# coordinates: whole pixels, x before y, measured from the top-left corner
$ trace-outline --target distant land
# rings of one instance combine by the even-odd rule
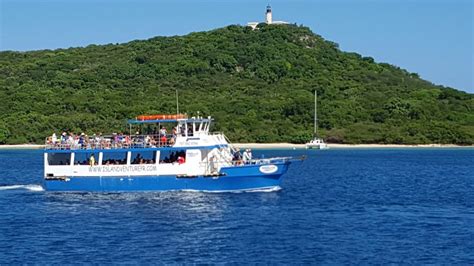
[[[206,32],[196,32],[184,36],[158,37],[121,44],[91,45],[84,48],[76,48],[23,52],[5,51],[0,53],[0,144],[43,143],[46,136],[64,131],[83,132],[87,134],[102,132],[129,132],[125,120],[141,114],[176,113],[175,90],[179,92],[180,111],[193,115],[213,116],[216,121],[212,130],[222,131],[234,142],[273,143],[277,142],[304,143],[312,137],[314,104],[313,91],[318,91],[318,112],[320,133],[329,143],[354,144],[429,144],[433,143],[467,145],[474,145],[474,94],[432,84],[413,73],[387,63],[376,63],[373,58],[341,51],[336,43],[325,40],[306,27],[294,25],[270,25],[260,24],[257,29],[234,25]]]

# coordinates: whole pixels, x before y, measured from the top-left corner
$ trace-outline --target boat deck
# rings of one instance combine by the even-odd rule
[[[102,149],[106,150],[115,149],[148,148],[153,148],[170,147],[175,143],[176,137],[175,135],[166,135],[164,138],[163,135],[155,134],[157,135],[115,135],[95,136],[89,137],[85,135],[84,136],[72,137],[72,139],[62,140],[59,139],[55,141],[50,137],[47,138],[45,142],[45,150],[93,150]]]

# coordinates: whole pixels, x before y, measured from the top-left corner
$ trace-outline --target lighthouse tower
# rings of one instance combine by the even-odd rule
[[[266,10],[266,23],[268,24],[272,24],[272,13],[271,6],[269,5],[267,5]]]
[[[270,5],[267,5],[266,9],[265,18],[265,23],[268,24],[280,25],[283,24],[289,24],[288,22],[282,21],[277,21],[279,20],[273,21],[272,14],[272,10]],[[253,30],[257,29],[259,22],[248,22],[247,25],[248,26],[252,28]]]

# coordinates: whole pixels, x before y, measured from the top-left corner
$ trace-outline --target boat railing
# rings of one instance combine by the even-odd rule
[[[245,161],[243,160],[227,160],[222,158],[214,161],[214,163],[221,164],[230,164],[234,166],[257,165],[267,164],[284,163],[290,161],[297,161],[306,159],[303,157],[300,158],[288,157],[272,157],[274,158],[269,158],[253,159]],[[210,161],[208,162],[203,162],[200,164],[207,164],[211,163]]]
[[[256,165],[281,164],[291,161],[300,161],[305,159],[305,157],[298,158],[290,157],[279,157],[269,158],[253,159],[245,161],[241,160],[227,160],[221,157],[220,159],[212,160],[205,161],[200,163],[200,165],[206,168],[207,173],[212,174],[217,173],[219,167],[226,166],[240,167]]]
[[[223,139],[219,140],[220,143],[227,143],[227,144],[231,149],[232,154],[238,150],[234,145],[232,145],[230,141],[224,133],[222,132],[216,131],[218,132],[211,132],[210,135],[217,136]]]
[[[140,148],[168,147],[173,146],[177,137],[171,134],[163,135],[159,134],[137,135],[123,135],[117,134],[115,135],[94,136],[90,137],[80,136],[64,139],[59,138],[55,142],[51,136],[45,139],[45,149],[50,150],[77,150],[100,149],[117,149]]]

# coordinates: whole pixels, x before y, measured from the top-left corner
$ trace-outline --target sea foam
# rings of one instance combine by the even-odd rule
[[[0,186],[0,191],[7,190],[21,190],[38,191],[44,191],[44,189],[41,185],[33,184],[28,184],[26,185],[8,185]]]

